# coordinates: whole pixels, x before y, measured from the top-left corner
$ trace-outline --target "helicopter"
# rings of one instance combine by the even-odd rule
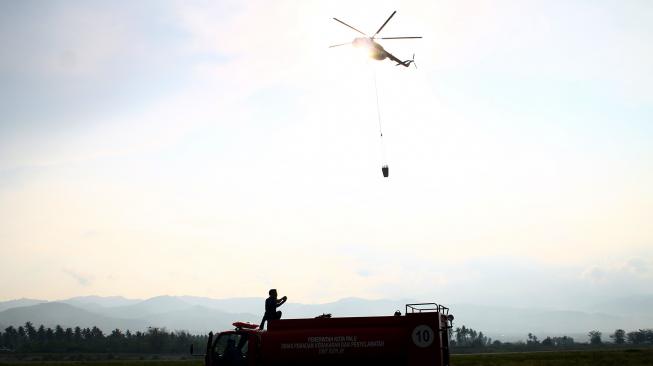
[[[351,44],[355,47],[359,48],[368,49],[370,57],[376,60],[383,60],[387,58],[392,61],[396,62],[396,66],[403,66],[408,67],[412,64],[416,67],[414,59],[414,53],[412,59],[403,61],[399,59],[387,51],[378,43],[374,40],[381,39],[418,39],[423,37],[377,37],[381,31],[395,14],[398,11],[394,11],[372,37],[348,24],[334,17],[333,19],[338,22],[361,34],[366,37],[356,37],[353,41],[329,46],[331,48]]]

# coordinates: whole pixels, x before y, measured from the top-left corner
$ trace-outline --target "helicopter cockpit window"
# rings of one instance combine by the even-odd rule
[[[215,353],[221,361],[220,365],[238,365],[243,363],[247,356],[248,346],[248,338],[247,334],[230,333],[228,334],[221,334],[218,338],[215,344]]]

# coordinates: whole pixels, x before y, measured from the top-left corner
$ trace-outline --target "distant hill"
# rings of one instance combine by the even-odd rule
[[[258,324],[264,310],[264,298],[243,298],[217,299],[189,296],[159,296],[144,300],[135,300],[118,297],[107,297],[89,296],[69,299],[58,302],[43,302],[39,300],[23,299],[0,303],[6,309],[0,312],[0,325],[23,325],[27,320],[35,324],[90,327],[95,325],[106,331],[116,329],[145,330],[148,326],[165,327],[170,330],[185,330],[195,333],[229,329],[234,321],[249,321]],[[613,300],[584,311],[566,311],[530,308],[517,308],[472,304],[447,304],[455,317],[454,327],[465,325],[481,331],[494,339],[507,340],[524,339],[530,331],[541,338],[548,335],[570,335],[583,342],[589,330],[597,329],[604,332],[605,337],[618,328],[629,330],[640,328],[653,328],[653,312],[649,311],[653,295]],[[346,298],[334,302],[319,304],[286,303],[282,308],[284,318],[299,318],[314,317],[327,312],[337,317],[383,315],[392,315],[396,309],[405,312],[405,304],[416,302],[409,300],[371,300],[356,298]]]
[[[653,295],[632,295],[634,296],[623,297],[602,302],[601,302],[590,307],[589,310],[593,311],[624,314],[641,315],[653,315]]]
[[[259,314],[264,307],[265,298],[259,297],[236,298],[220,299],[216,299],[204,297],[186,296],[179,296],[180,299],[190,304],[203,306],[209,308],[226,312],[232,312],[237,311],[246,313]]]
[[[8,301],[0,302],[0,311],[2,311],[13,308],[38,304],[47,302],[46,300],[42,300],[22,298],[23,299],[12,300]]]
[[[112,307],[111,308],[97,309],[103,314],[108,316],[120,318],[135,319],[149,316],[151,315],[178,311],[186,309],[193,305],[178,297],[172,296],[158,296],[129,305]]]
[[[91,311],[65,303],[52,302],[9,309],[0,312],[0,324],[19,326],[29,321],[36,325],[42,324],[49,327],[60,325],[66,327],[89,327],[96,326],[106,332],[116,329],[145,330],[149,327],[164,327],[170,330],[184,330],[194,333],[207,333],[211,331],[230,329],[233,322],[239,320],[257,323],[261,319],[259,315],[236,312],[230,313],[197,305],[192,305],[171,297],[160,297],[144,301],[138,304],[124,307],[108,308],[99,308],[103,313]],[[104,315],[113,312],[117,314],[127,315],[130,317],[117,317]]]
[[[141,321],[129,321],[122,319],[111,318],[84,310],[68,304],[56,302],[49,302],[40,304],[9,309],[0,312],[0,323],[4,324],[17,326],[29,321],[36,325],[44,324],[43,325],[52,327],[58,325],[66,327],[72,327],[76,326],[85,327],[89,327],[96,326],[104,330],[108,330],[117,328],[124,329],[145,329],[147,324]]]
[[[142,318],[147,324],[165,327],[170,330],[184,330],[198,334],[205,334],[211,331],[219,331],[233,328],[232,323],[236,321],[247,321],[258,324],[260,320],[260,316],[246,313],[229,313],[197,305],[184,309],[163,313],[153,314],[146,317]]]
[[[593,313],[577,311],[564,311],[543,309],[498,307],[466,304],[454,304],[451,309],[455,317],[454,326],[459,326],[464,324],[502,341],[507,340],[525,339],[527,333],[532,332],[540,337],[558,335],[564,335],[575,336],[578,341],[586,341],[588,330],[601,330],[607,340],[608,334],[619,328],[629,330],[653,326],[653,318],[648,318],[618,313]]]
[[[57,301],[80,307],[89,307],[93,308],[102,307],[109,307],[124,306],[133,305],[143,301],[144,300],[138,299],[128,299],[121,296],[111,296],[107,297],[97,296],[81,296]]]

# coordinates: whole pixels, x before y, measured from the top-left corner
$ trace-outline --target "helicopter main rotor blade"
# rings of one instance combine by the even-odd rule
[[[424,38],[420,36],[416,36],[414,37],[386,37],[376,38],[379,39],[417,39]]]
[[[352,43],[353,42],[345,42],[347,43],[343,43],[329,46],[329,48],[337,47],[339,46],[348,45]]]
[[[372,37],[374,39],[386,25],[394,15],[395,15],[397,11],[395,10],[390,16],[383,24],[378,30]]]
[[[333,19],[342,24],[365,36],[369,38],[369,36],[361,31],[336,18],[334,17]]]

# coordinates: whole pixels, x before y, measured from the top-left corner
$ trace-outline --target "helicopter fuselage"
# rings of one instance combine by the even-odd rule
[[[370,57],[376,60],[383,60],[387,58],[389,54],[381,45],[369,38],[363,37],[356,37],[352,43],[354,47],[367,49]]]

